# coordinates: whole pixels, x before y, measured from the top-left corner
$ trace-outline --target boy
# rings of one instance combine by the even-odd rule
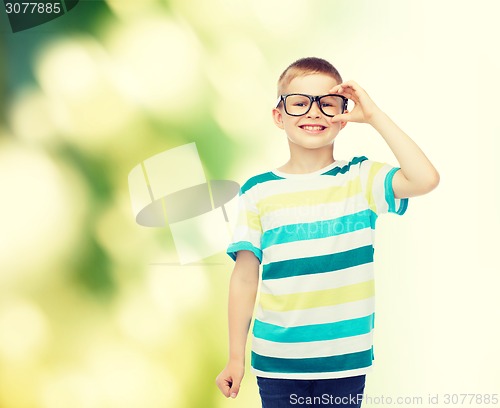
[[[236,261],[231,278],[229,297],[229,361],[215,381],[225,397],[236,398],[244,372],[245,345],[254,307],[259,279],[259,263],[263,264],[260,297],[253,329],[252,354],[252,370],[256,375],[263,407],[277,408],[308,404],[326,406],[360,407],[366,374],[371,368],[373,356],[372,342],[374,313],[373,234],[377,215],[388,212],[404,214],[409,197],[429,193],[439,182],[438,172],[417,145],[378,107],[358,84],[352,81],[344,82],[336,69],[327,61],[317,58],[305,58],[292,63],[278,80],[278,102],[272,113],[275,124],[286,132],[290,153],[290,160],[278,169],[250,178],[242,187],[240,193],[240,218],[227,253]],[[334,139],[347,122],[367,123],[374,127],[390,147],[399,163],[399,169],[358,156],[347,162],[334,159]],[[347,111],[347,98],[355,102],[352,112]]]

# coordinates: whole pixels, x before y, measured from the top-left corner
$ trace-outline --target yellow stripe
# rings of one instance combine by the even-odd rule
[[[383,163],[373,163],[368,176],[366,192],[366,199],[368,203],[370,209],[376,213],[377,213],[376,205],[375,200],[373,194],[373,185],[374,179],[378,172],[384,165]]]
[[[344,186],[335,186],[317,190],[278,194],[270,196],[261,200],[257,203],[257,207],[261,216],[273,211],[289,208],[318,205],[342,201],[361,192],[361,185],[359,177],[350,181]]]
[[[237,225],[244,226],[246,226],[251,229],[258,231],[262,231],[261,223],[259,214],[254,213],[250,211],[241,211],[238,216]]]
[[[260,298],[260,304],[263,309],[282,312],[286,311],[307,309],[312,308],[337,305],[350,302],[366,299],[374,296],[374,280],[346,286],[338,288],[307,292],[284,295],[274,295],[261,293]]]

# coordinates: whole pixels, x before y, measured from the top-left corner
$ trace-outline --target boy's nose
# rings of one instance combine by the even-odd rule
[[[313,117],[317,118],[321,116],[321,112],[319,108],[318,103],[315,101],[314,101],[308,113],[307,114],[308,117]]]

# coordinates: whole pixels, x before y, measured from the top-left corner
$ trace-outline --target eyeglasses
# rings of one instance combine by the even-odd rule
[[[320,110],[324,115],[331,117],[343,113],[347,108],[348,99],[341,95],[334,94],[330,94],[318,96],[314,96],[303,94],[286,94],[284,95],[280,95],[276,107],[276,109],[283,100],[285,112],[291,116],[301,116],[307,114],[311,109],[313,102],[317,103]]]

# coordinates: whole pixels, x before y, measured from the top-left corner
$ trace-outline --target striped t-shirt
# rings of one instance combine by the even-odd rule
[[[241,187],[239,217],[234,233],[233,241],[226,252],[234,261],[239,250],[251,250],[262,264],[262,271],[258,304],[253,329],[251,366],[255,375],[264,377],[298,379],[337,378],[365,374],[371,367],[373,358],[374,284],[373,264],[375,223],[378,215],[389,212],[403,214],[407,207],[408,199],[395,199],[391,181],[398,168],[356,156],[350,161],[337,161],[318,171],[306,174],[287,174],[276,170],[252,177]]]

